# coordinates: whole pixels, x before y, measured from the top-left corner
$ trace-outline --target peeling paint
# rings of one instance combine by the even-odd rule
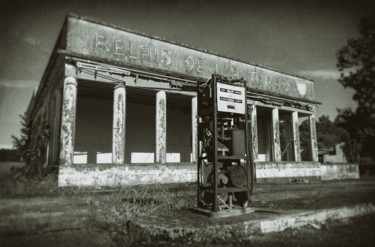
[[[256,107],[255,105],[251,105],[249,108],[250,113],[251,117],[251,125],[250,130],[251,140],[253,145],[252,146],[253,160],[256,161],[257,161],[258,157],[258,143],[257,124],[257,112]]]
[[[59,186],[114,186],[129,185],[144,184],[167,183],[188,182],[192,182],[196,181],[196,164],[187,165],[179,164],[177,165],[168,165],[161,167],[157,165],[144,166],[130,165],[132,166],[114,165],[104,170],[100,169],[99,165],[93,168],[88,166],[84,167],[73,166],[65,167],[60,170],[59,179]]]
[[[172,164],[162,165],[158,164],[146,165],[117,165],[113,164],[101,165],[81,165],[65,166],[60,168],[58,186],[113,186],[143,184],[168,183],[185,182],[195,182],[197,178],[197,167],[195,163],[185,164]],[[290,181],[294,178],[304,178],[310,180],[350,178],[359,178],[358,165],[348,164],[341,164],[340,174],[333,178],[331,173],[337,170],[335,166],[320,165],[318,162],[285,162],[281,163],[277,162],[257,162],[255,165],[258,182],[283,182]]]
[[[261,162],[256,164],[256,178],[278,178],[309,177],[315,177],[320,178],[321,172],[320,164],[315,162],[307,162],[299,163],[287,162],[283,163],[265,162]]]
[[[272,111],[272,115],[273,133],[273,147],[274,157],[274,161],[281,161],[281,155],[280,140],[279,121],[279,116],[278,109],[273,109]]]
[[[198,155],[197,151],[198,147],[198,133],[197,114],[197,97],[193,97],[192,100],[192,113],[191,111],[192,117],[192,162],[196,162],[197,160]]]
[[[157,70],[166,74],[189,75],[197,80],[206,78],[216,72],[226,77],[236,79],[244,78],[247,82],[248,89],[255,89],[287,96],[297,97],[303,99],[314,100],[314,91],[313,82],[300,78],[291,76],[250,64],[234,60],[218,54],[210,54],[211,52],[176,44],[172,42],[166,42],[157,38],[148,37],[116,28],[105,26],[79,18],[69,17],[68,20],[69,23],[67,33],[68,39],[67,46],[67,50],[77,54],[104,59],[109,61],[123,64],[127,66],[142,67],[146,70]]]
[[[123,164],[125,156],[125,136],[126,130],[125,132],[126,122],[126,92],[124,84],[119,84],[115,86],[114,94],[113,115],[113,130],[112,157],[113,163],[118,164]]]
[[[316,126],[315,115],[310,115],[309,118],[310,126],[310,130],[311,148],[312,160],[316,162],[318,161],[318,150],[317,141]]]
[[[67,77],[64,81],[64,87],[62,107],[61,131],[60,146],[60,165],[64,166],[73,164],[74,140],[75,124],[76,111],[77,91],[77,82],[75,78],[71,77]]]
[[[300,146],[299,131],[298,116],[298,112],[293,112],[292,115],[293,136],[294,140],[294,153],[295,161],[299,162],[301,161]]]
[[[166,93],[163,91],[161,91],[156,94],[156,153],[155,151],[156,159],[156,163],[166,163],[166,123]]]

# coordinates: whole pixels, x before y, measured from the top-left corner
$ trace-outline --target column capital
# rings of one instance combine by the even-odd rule
[[[64,85],[67,85],[72,84],[76,86],[77,86],[77,79],[73,77],[69,76],[65,78],[64,81]]]
[[[114,88],[115,90],[119,88],[124,88],[125,89],[126,88],[125,83],[117,83]]]

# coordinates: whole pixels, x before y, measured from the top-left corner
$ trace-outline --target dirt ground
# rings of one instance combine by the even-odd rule
[[[304,246],[319,246],[323,247],[340,246],[351,246],[372,247],[375,241],[375,215],[367,216],[354,218],[343,222],[335,221],[330,222],[324,225],[310,225],[296,229],[288,229],[282,232],[277,233],[259,234],[246,239],[229,239],[226,241],[216,241],[209,243],[197,243],[178,241],[169,241],[161,240],[150,242],[140,242],[129,244],[127,242],[115,241],[109,232],[101,230],[91,229],[87,229],[51,232],[46,233],[11,236],[0,236],[0,246],[28,246],[32,247],[57,246],[85,246],[89,247],[120,246],[219,246],[245,246],[249,247],[253,246],[262,247],[273,246],[277,247]]]
[[[9,179],[9,174],[0,173],[0,238],[0,246],[143,246],[247,246],[371,246],[367,243],[374,243],[375,215],[360,217],[344,222],[333,222],[320,226],[314,225],[296,229],[289,229],[282,232],[263,235],[259,234],[248,239],[233,238],[223,242],[222,240],[208,243],[195,243],[160,240],[148,242],[141,239],[123,238],[121,234],[122,228],[117,226],[115,221],[108,216],[118,215],[122,208],[122,216],[135,207],[122,207],[132,199],[128,192],[106,191],[98,191],[94,193],[89,191],[80,190],[45,193],[25,194]],[[266,208],[273,210],[285,210],[290,209],[309,210],[349,206],[364,203],[370,203],[375,204],[375,177],[369,177],[358,180],[352,180],[309,182],[282,184],[256,184],[251,206]],[[193,218],[184,219],[184,210],[195,205],[196,192],[193,185],[180,186],[178,192],[163,188],[163,193],[173,193],[177,199],[155,207],[166,215],[181,214],[180,220],[186,223],[197,221]],[[160,199],[164,198],[151,191],[142,199],[148,202],[153,202],[154,198]],[[144,215],[146,221],[152,221],[152,217]],[[171,208],[178,209],[170,211]]]

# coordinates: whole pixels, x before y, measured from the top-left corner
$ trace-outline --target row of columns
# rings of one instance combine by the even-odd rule
[[[272,157],[273,161],[277,162],[281,161],[280,133],[279,122],[279,109],[275,107],[272,111],[272,134],[271,132],[272,142],[271,146],[272,150]],[[253,160],[256,161],[258,160],[258,145],[257,122],[257,114],[256,105],[254,104],[247,107],[250,117],[251,123],[250,130],[251,128],[250,138],[252,142],[252,146]],[[298,112],[292,112],[291,121],[293,139],[294,161],[299,162],[301,161],[300,149],[299,130],[298,116]],[[318,154],[317,141],[316,130],[315,115],[309,115],[310,136],[311,158],[313,162],[318,162]]]
[[[73,165],[75,126],[77,95],[77,80],[72,77],[67,77],[64,81],[62,108],[60,147],[60,165]],[[124,84],[117,84],[114,89],[113,108],[112,155],[112,162],[116,164],[123,164],[125,159],[126,121],[126,89]],[[167,107],[166,102],[167,100],[165,91],[160,91],[156,93],[156,103],[155,126],[156,130],[155,141],[156,144],[155,157],[155,163],[166,163],[167,141]],[[273,160],[277,162],[281,161],[280,135],[279,122],[279,113],[278,108],[272,109],[272,152]],[[250,133],[250,138],[252,142],[253,161],[257,161],[258,155],[257,118],[256,105],[249,105],[248,108],[251,120]],[[193,97],[191,102],[192,110],[192,117],[191,121],[192,131],[192,163],[197,160],[197,97]],[[298,112],[292,112],[292,123],[294,154],[295,161],[301,162],[299,135]],[[309,116],[310,134],[312,160],[318,162],[318,156],[316,135],[315,118],[314,114]]]
[[[76,110],[77,94],[77,80],[71,76],[64,79],[62,110],[60,145],[60,165],[69,165],[73,164]],[[123,164],[125,160],[126,121],[126,89],[124,84],[117,84],[114,89],[113,108],[113,120],[112,143],[112,162],[116,164]],[[166,102],[167,100],[165,91],[160,91],[156,93],[156,101],[155,126],[156,130],[155,141],[156,146],[155,153],[155,163],[166,163],[167,149],[167,107]],[[196,119],[197,111],[197,97],[192,97],[192,161],[195,162],[197,158],[197,123]]]

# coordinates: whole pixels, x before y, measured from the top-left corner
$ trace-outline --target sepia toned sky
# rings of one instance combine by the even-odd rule
[[[352,90],[344,89],[337,81],[339,74],[335,66],[336,62],[335,53],[346,43],[348,38],[356,37],[357,33],[356,26],[361,16],[375,13],[375,4],[368,0],[346,1],[333,1],[313,0],[309,1],[287,0],[237,1],[209,0],[173,0],[166,1],[156,0],[152,1],[140,0],[89,0],[41,1],[0,0],[0,148],[11,147],[11,135],[19,135],[20,121],[18,115],[25,112],[30,101],[33,92],[39,83],[67,13],[71,12],[80,15],[181,43],[187,44],[284,72],[301,76],[314,80],[316,100],[324,104],[318,108],[318,116],[329,115],[332,121],[336,115],[336,108],[348,106],[355,108],[355,104],[352,100]]]

